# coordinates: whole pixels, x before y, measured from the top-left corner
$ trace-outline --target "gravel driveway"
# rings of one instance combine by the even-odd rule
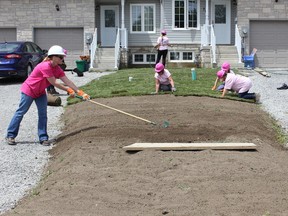
[[[0,127],[1,136],[0,155],[0,214],[9,209],[13,208],[18,200],[22,198],[28,190],[34,187],[40,179],[43,170],[49,159],[48,150],[52,147],[45,147],[38,144],[37,132],[37,125],[34,120],[37,119],[37,110],[34,103],[29,111],[25,116],[22,122],[20,132],[17,138],[20,144],[13,146],[6,145],[5,141],[6,129],[13,115],[19,104],[20,94],[19,90],[21,83],[16,83],[4,81],[0,79],[0,87],[1,93],[0,98],[1,102]],[[253,80],[253,86],[252,90],[261,94],[260,106],[272,115],[282,126],[288,133],[288,111],[287,106],[288,90],[277,90],[285,81],[288,85],[288,71],[282,70],[265,69],[272,76],[269,78],[261,75],[253,71],[244,71]],[[63,107],[54,107],[48,106],[48,132],[51,138],[55,137],[60,133],[62,125],[59,121],[60,117],[64,110]],[[66,74],[78,87],[92,80],[110,73],[85,73],[83,77],[77,77],[76,73],[67,72]],[[59,91],[62,93],[62,105],[66,101],[67,93]]]

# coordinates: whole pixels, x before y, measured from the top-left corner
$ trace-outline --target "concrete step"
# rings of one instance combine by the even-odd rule
[[[94,60],[94,68],[98,70],[104,71],[109,70],[115,70],[114,66],[115,64],[115,49],[113,48],[98,48],[96,54],[96,56]]]
[[[223,62],[229,62],[232,68],[243,68],[244,66],[243,62],[239,63],[239,59],[237,51],[237,48],[233,45],[227,45],[225,46],[217,46],[216,56],[217,62],[217,64],[220,68]]]

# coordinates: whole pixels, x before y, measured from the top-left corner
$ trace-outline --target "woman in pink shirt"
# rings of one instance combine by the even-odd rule
[[[166,61],[166,57],[168,53],[168,46],[172,46],[169,43],[169,37],[168,39],[166,30],[162,30],[161,32],[161,36],[157,38],[157,45],[155,46],[158,50],[156,62],[155,64],[159,63],[162,56],[162,62],[165,67]]]
[[[252,82],[250,78],[244,76],[232,74],[233,73],[227,73],[223,70],[221,70],[217,72],[217,76],[223,83],[225,80],[225,85],[222,93],[222,97],[224,97],[226,93],[230,90],[232,90],[236,92],[240,98],[249,99],[251,99],[255,101],[255,102],[259,102],[260,96],[259,94],[251,93],[249,93],[249,91],[252,86]]]
[[[77,88],[73,82],[67,78],[63,70],[59,66],[62,62],[65,56],[64,50],[61,46],[55,45],[49,49],[48,54],[44,61],[38,64],[34,69],[30,75],[21,86],[21,97],[19,107],[15,113],[8,127],[7,132],[6,140],[9,145],[16,145],[15,139],[18,134],[21,122],[24,116],[29,109],[33,101],[35,101],[37,107],[38,113],[38,135],[40,144],[48,146],[50,144],[49,137],[47,133],[47,101],[46,88],[51,85],[68,92],[69,96],[75,96],[75,92],[85,100],[89,100],[90,96],[85,93]],[[69,87],[67,87],[55,81],[59,79]]]

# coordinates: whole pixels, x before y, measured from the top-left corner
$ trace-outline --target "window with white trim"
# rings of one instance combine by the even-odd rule
[[[144,53],[146,54],[133,54],[133,64],[154,64],[156,60],[156,54],[150,54]]]
[[[198,28],[199,24],[199,20],[200,18],[199,14],[200,5],[199,0],[174,0],[173,3],[173,18],[174,28],[177,29],[185,29]]]
[[[170,51],[170,55],[169,55],[170,57],[169,58],[171,62],[194,62],[195,60],[194,56],[194,52],[188,51],[178,51],[172,52],[174,51]]]
[[[154,33],[155,31],[155,4],[131,4],[130,7],[131,32],[134,33],[151,33],[149,32]]]

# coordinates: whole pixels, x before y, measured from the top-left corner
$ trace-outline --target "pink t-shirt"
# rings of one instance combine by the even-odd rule
[[[50,61],[46,61],[38,64],[22,85],[21,90],[24,93],[29,96],[33,98],[36,98],[41,96],[46,93],[46,88],[50,85],[51,85],[47,78],[52,77],[59,78],[65,76],[65,74],[63,70],[58,65],[53,67]]]
[[[244,76],[232,74],[233,73],[228,73],[226,78],[225,80],[225,84],[224,88],[226,89],[230,89],[236,91],[238,93],[242,93],[248,91],[252,86],[252,80],[251,82],[250,78]]]
[[[169,78],[171,75],[171,73],[166,69],[164,69],[164,72],[161,76],[159,73],[155,73],[155,79],[158,79],[160,83],[161,84],[166,85],[170,84]]]
[[[166,36],[160,36],[157,41],[157,44],[160,44],[159,49],[160,50],[166,50],[168,49],[169,41],[168,37]]]

